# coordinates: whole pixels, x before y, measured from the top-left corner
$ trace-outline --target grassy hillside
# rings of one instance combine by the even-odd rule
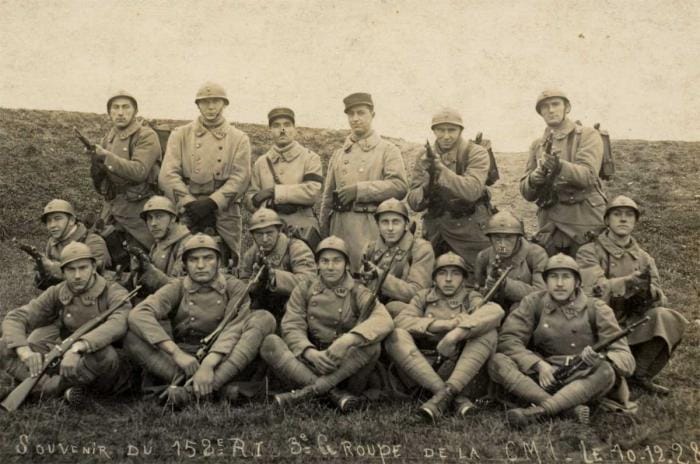
[[[263,462],[472,462],[476,461],[593,462],[593,447],[604,462],[699,462],[700,418],[700,360],[700,287],[698,283],[700,252],[700,178],[700,143],[632,141],[613,141],[619,176],[606,187],[611,196],[622,193],[633,196],[645,210],[636,238],[655,257],[672,306],[682,311],[691,322],[686,338],[659,380],[676,390],[668,399],[641,396],[638,418],[594,413],[592,428],[557,419],[519,432],[507,428],[502,408],[483,409],[467,420],[445,419],[437,428],[414,420],[415,405],[386,402],[343,417],[323,406],[307,405],[281,413],[266,403],[229,408],[220,403],[195,405],[177,414],[134,398],[89,403],[79,414],[66,408],[59,400],[23,408],[13,415],[0,415],[0,462],[107,462],[95,447],[103,446],[111,462],[228,462],[236,459]],[[81,212],[98,211],[99,203],[90,186],[87,163],[79,143],[70,133],[74,125],[95,141],[107,129],[106,117],[91,114],[0,109],[0,225],[5,237],[22,237],[38,245],[45,237],[37,218],[45,202],[59,196],[75,202]],[[0,315],[37,294],[31,287],[31,263],[7,241],[0,243]],[[527,159],[524,154],[498,154],[501,181],[492,189],[497,207],[512,209],[525,218],[529,234],[535,231],[534,206],[521,200],[516,183]],[[300,141],[321,155],[325,165],[332,151],[340,145],[347,132],[302,128]],[[240,125],[250,136],[257,156],[271,143],[263,126]],[[397,141],[410,166],[418,146],[402,141]],[[77,454],[70,450],[70,445],[78,445]],[[141,457],[130,456],[139,448]],[[152,452],[144,458],[144,446]]]

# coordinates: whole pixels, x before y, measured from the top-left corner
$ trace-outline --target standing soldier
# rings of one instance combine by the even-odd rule
[[[38,374],[43,364],[43,355],[84,324],[105,311],[110,310],[127,296],[126,290],[117,283],[107,281],[98,274],[95,258],[90,248],[84,243],[74,242],[65,246],[61,253],[61,268],[66,279],[57,285],[51,287],[26,305],[9,312],[2,323],[3,338],[0,342],[0,357],[4,362],[6,370],[19,381]],[[125,335],[127,328],[127,315],[132,305],[127,301],[100,325],[77,340],[64,355],[59,366],[40,379],[35,388],[43,395],[59,396],[65,392],[68,402],[79,402],[88,390],[103,394],[114,394],[124,391],[129,387],[130,371],[119,357],[113,344]],[[43,336],[40,342],[34,343],[26,336],[33,330],[42,331],[51,326],[58,328],[58,339],[47,340]]]
[[[101,218],[105,225],[115,225],[116,229],[126,232],[128,241],[147,249],[153,244],[153,239],[139,215],[145,203],[157,190],[158,167],[162,152],[157,133],[136,117],[139,108],[136,100],[129,92],[121,91],[111,96],[107,102],[107,110],[113,125],[109,132],[91,153],[93,166],[92,171],[93,181],[105,200]]]
[[[342,148],[335,151],[329,163],[326,182],[322,199],[320,219],[324,234],[338,236],[346,242],[349,252],[351,271],[355,273],[359,271],[361,264],[361,254],[366,244],[377,239],[379,234],[376,222],[372,216],[381,202],[390,198],[402,199],[407,191],[406,169],[400,151],[395,145],[382,139],[371,127],[375,115],[373,101],[371,95],[366,93],[355,93],[348,96],[343,100],[351,131]]]
[[[579,246],[589,241],[587,235],[600,232],[604,227],[603,215],[606,203],[599,174],[603,160],[604,147],[602,139],[595,129],[582,126],[571,121],[567,116],[571,109],[570,101],[562,91],[548,90],[541,93],[536,102],[536,109],[547,125],[542,137],[534,141],[531,146],[525,174],[520,181],[520,192],[527,201],[536,202],[539,207],[537,215],[540,228],[536,236],[536,241],[543,246],[549,255],[561,252],[574,257]]]
[[[531,407],[508,410],[507,417],[509,422],[519,428],[544,417],[571,411],[581,423],[587,424],[590,412],[586,403],[604,396],[613,386],[617,375],[628,377],[634,370],[634,359],[624,338],[613,343],[603,352],[598,353],[591,348],[596,342],[610,338],[621,330],[611,308],[600,300],[588,298],[580,288],[581,282],[580,270],[574,259],[561,253],[549,258],[544,273],[547,290],[530,293],[506,319],[500,331],[497,352],[489,362],[489,373],[492,379]],[[586,367],[559,385],[555,379],[554,372],[558,367],[569,365],[574,357],[579,354]]]
[[[369,374],[380,354],[380,342],[393,328],[393,322],[385,307],[363,286],[357,283],[348,272],[349,256],[346,245],[342,239],[332,236],[321,241],[316,251],[319,273],[318,277],[305,280],[295,287],[290,297],[281,325],[282,338],[273,334],[266,338],[261,349],[261,355],[273,371],[283,380],[301,389],[276,395],[275,400],[279,406],[287,406],[315,396],[327,394],[343,413],[358,405],[359,399],[355,396],[364,390]],[[342,381],[350,393],[338,388]]]
[[[465,284],[468,270],[464,261],[459,255],[450,252],[438,257],[433,274],[433,287],[419,291],[395,319],[396,328],[385,342],[385,348],[390,357],[396,362],[401,373],[420,386],[431,392],[433,396],[419,408],[419,414],[434,422],[448,410],[454,401],[457,415],[462,417],[474,406],[468,396],[477,396],[467,387],[477,376],[496,348],[498,327],[504,314],[503,309],[496,303],[482,304],[481,295]]]
[[[313,253],[304,241],[289,237],[282,232],[283,222],[275,211],[265,208],[260,208],[251,217],[249,229],[255,245],[244,254],[239,271],[239,278],[246,281],[256,275],[261,266],[266,266],[251,292],[252,308],[268,308],[273,314],[279,324],[284,313],[284,308],[291,292],[303,279],[316,275],[317,269]]]
[[[182,257],[184,244],[191,235],[189,229],[177,221],[177,213],[171,200],[163,196],[153,196],[144,206],[141,215],[155,241],[148,254],[144,254],[141,250],[137,250],[137,256],[131,266],[132,271],[136,270],[140,274],[139,283],[146,287],[149,294],[154,292],[174,278],[185,275]]]
[[[198,233],[187,240],[183,249],[183,259],[187,275],[170,282],[135,307],[129,315],[129,332],[125,340],[125,346],[133,358],[149,372],[163,381],[171,383],[180,376],[192,377],[192,387],[173,386],[168,389],[168,399],[176,406],[182,406],[193,399],[192,392],[198,397],[205,397],[215,392],[221,392],[222,396],[231,401],[238,399],[239,389],[232,380],[244,377],[249,373],[246,369],[258,355],[258,351],[265,336],[275,331],[274,317],[266,311],[250,311],[245,285],[235,277],[223,275],[220,268],[220,250],[214,238]],[[229,312],[235,313],[203,359],[199,360],[193,356],[199,348],[201,339],[214,331]],[[173,328],[171,334],[158,322],[163,319],[171,319]]]
[[[379,238],[367,246],[363,254],[363,266],[360,275],[363,282],[371,291],[375,292],[380,273],[389,272],[382,286],[380,294],[380,301],[385,304],[393,318],[404,306],[399,303],[408,303],[417,291],[429,287],[431,283],[430,275],[434,266],[435,258],[430,242],[414,236],[409,229],[409,216],[407,206],[402,202],[393,198],[381,203],[374,214],[379,230]]]
[[[85,243],[90,249],[95,259],[98,272],[102,272],[106,268],[111,266],[111,258],[104,239],[97,234],[89,231],[82,222],[78,221],[72,204],[64,200],[54,199],[45,206],[41,218],[50,235],[42,261],[42,266],[49,281],[41,282],[41,272],[35,273],[35,283],[38,289],[44,289],[63,280],[63,274],[61,270],[60,260],[61,252],[69,243],[76,242]]]
[[[510,212],[503,211],[496,214],[490,218],[485,232],[492,245],[478,253],[475,266],[475,284],[486,291],[490,290],[505,269],[512,265],[512,269],[508,274],[502,285],[495,293],[492,301],[497,302],[509,313],[514,309],[525,296],[536,291],[545,290],[546,286],[542,274],[546,265],[548,257],[543,248],[526,240],[522,222]]]
[[[631,235],[640,215],[639,207],[633,200],[625,196],[618,196],[609,203],[605,213],[605,222],[608,228],[592,242],[580,247],[576,259],[583,269],[584,287],[590,294],[603,299],[612,307],[619,322],[624,325],[629,325],[648,315],[651,319],[629,335],[627,339],[636,360],[636,369],[630,381],[648,392],[665,395],[671,392],[669,388],[656,384],[652,380],[667,364],[671,355],[680,342],[688,322],[680,313],[666,307],[668,303],[659,281],[659,276],[655,261],[638,243]]]
[[[222,248],[226,257],[229,253],[235,267],[238,263],[242,230],[240,203],[250,182],[250,145],[248,136],[228,123],[222,114],[229,101],[225,91],[219,84],[206,83],[198,90],[195,100],[201,114],[198,119],[174,130],[169,139],[165,157],[159,178],[159,183],[164,192],[177,206],[179,211],[183,212],[191,232],[216,232],[226,244]],[[226,258],[222,264],[227,265]]]
[[[296,140],[295,114],[290,108],[274,108],[268,114],[269,127],[274,143],[271,148],[254,162],[250,188],[246,194],[245,203],[251,213],[263,206],[275,210],[284,222],[288,230],[306,241],[313,250],[320,240],[320,229],[318,221],[313,210],[313,206],[321,191],[323,184],[322,168],[319,156],[301,145]]]
[[[407,197],[409,205],[414,211],[426,211],[424,218],[424,235],[432,244],[436,254],[442,254],[450,250],[462,256],[471,274],[477,253],[489,245],[488,240],[483,231],[487,221],[491,214],[490,197],[486,186],[490,165],[490,158],[486,149],[461,137],[464,127],[461,115],[454,109],[444,109],[435,114],[432,119],[431,128],[437,139],[430,152],[435,154],[434,158],[425,152],[416,163],[412,175],[411,188]]]

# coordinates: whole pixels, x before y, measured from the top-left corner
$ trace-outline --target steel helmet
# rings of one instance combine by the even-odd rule
[[[549,89],[542,92],[538,97],[536,103],[536,112],[540,115],[539,108],[540,104],[546,99],[553,98],[557,97],[563,99],[566,103],[570,105],[570,102],[568,98],[565,93],[560,90],[556,89]]]
[[[169,213],[173,215],[173,216],[177,216],[177,212],[173,203],[170,199],[164,196],[157,195],[152,197],[145,203],[140,216],[144,221],[147,219],[147,213],[151,211],[164,211]]]
[[[96,258],[90,248],[86,244],[79,242],[72,242],[64,247],[60,255],[60,267],[62,268],[72,262],[82,259],[90,259],[94,261]]]
[[[326,250],[333,250],[337,251],[341,253],[345,256],[346,262],[349,264],[350,261],[349,254],[345,241],[340,238],[336,236],[330,236],[320,242],[317,247],[315,253],[316,260],[317,262],[322,252]]]
[[[379,221],[379,218],[381,214],[389,212],[398,214],[404,217],[407,223],[409,220],[409,215],[407,206],[401,201],[395,198],[390,198],[380,203],[376,210],[374,214],[375,220]]]
[[[46,222],[46,215],[53,213],[64,213],[69,215],[73,217],[76,217],[75,211],[72,205],[68,201],[60,199],[54,199],[49,202],[45,205],[41,218],[42,222]]]
[[[251,217],[249,227],[249,231],[253,231],[274,225],[277,226],[282,226],[284,225],[282,221],[277,212],[271,209],[265,208],[259,208]]]
[[[501,234],[515,234],[523,236],[525,235],[522,221],[508,211],[502,211],[497,213],[490,218],[484,231],[485,235],[500,233]]]
[[[211,236],[201,233],[197,233],[188,239],[184,244],[182,250],[182,257],[184,262],[189,252],[198,249],[209,249],[215,251],[220,259],[221,255],[221,251],[215,239]]]
[[[136,98],[130,93],[124,90],[119,90],[111,95],[107,102],[107,112],[109,113],[111,105],[114,99],[121,98],[126,98],[131,100],[134,106],[135,110],[138,110],[138,104]]]
[[[610,211],[616,208],[620,208],[624,207],[633,209],[638,220],[641,212],[636,202],[630,198],[623,195],[619,195],[612,200],[607,206],[603,217],[607,217]]]
[[[545,278],[550,271],[557,269],[567,269],[572,271],[578,278],[581,282],[581,277],[580,268],[577,262],[571,257],[562,253],[559,253],[555,255],[550,257],[547,262],[543,273]]]
[[[433,115],[431,123],[431,129],[440,124],[450,124],[458,126],[463,129],[464,129],[463,121],[461,116],[457,110],[450,108],[444,108],[439,111]]]
[[[197,92],[195,100],[196,105],[201,99],[210,98],[219,98],[224,100],[227,106],[229,102],[225,89],[221,85],[211,82],[207,82],[201,86]]]
[[[438,271],[442,268],[450,266],[454,266],[459,268],[463,271],[463,275],[466,277],[469,271],[463,258],[451,251],[438,257],[435,263],[435,267],[433,271],[432,276],[434,278]]]

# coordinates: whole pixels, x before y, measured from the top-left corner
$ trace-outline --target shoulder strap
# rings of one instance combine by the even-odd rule
[[[98,296],[97,301],[98,312],[101,313],[105,312],[108,308],[108,292],[110,285],[108,282],[107,284],[100,295]]]
[[[577,121],[574,129],[569,135],[567,142],[567,148],[571,156],[571,162],[575,162],[576,160],[575,158],[578,147],[580,143],[580,139],[583,129],[581,124]]]
[[[472,145],[472,141],[468,141],[465,147],[459,149],[457,153],[456,160],[456,174],[461,176],[464,172],[468,163],[468,154],[470,150]]]
[[[597,339],[596,309],[595,306],[595,298],[589,298],[587,304],[587,308],[586,308],[588,316],[590,328],[593,334]]]

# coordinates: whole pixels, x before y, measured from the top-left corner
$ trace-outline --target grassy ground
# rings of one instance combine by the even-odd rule
[[[323,405],[306,405],[281,413],[265,403],[228,407],[222,403],[193,405],[178,413],[135,398],[89,402],[80,413],[66,408],[62,402],[54,400],[28,406],[11,415],[0,416],[0,462],[225,462],[229,461],[286,462],[684,462],[700,462],[699,348],[700,290],[698,283],[700,182],[695,175],[700,169],[700,143],[620,141],[614,143],[619,174],[607,190],[612,194],[626,193],[641,203],[645,212],[636,238],[657,260],[670,301],[692,321],[685,340],[659,379],[676,390],[669,399],[641,396],[638,420],[618,415],[594,414],[592,428],[559,419],[534,426],[522,432],[508,429],[501,408],[486,409],[465,420],[449,418],[434,427],[414,420],[415,404],[385,402],[342,417]],[[0,233],[39,245],[45,239],[36,219],[45,201],[62,196],[75,202],[83,213],[98,208],[87,178],[87,165],[80,155],[81,148],[68,132],[75,124],[95,139],[104,129],[106,121],[97,115],[0,109]],[[31,287],[31,263],[7,241],[0,242],[0,315],[37,294]],[[520,199],[516,182],[526,160],[523,154],[498,155],[502,179],[493,189],[496,205],[512,209],[525,218],[529,233],[535,232],[534,207]],[[333,149],[342,142],[345,132],[303,129],[302,141],[327,159]],[[251,136],[255,153],[262,153],[267,142],[264,126],[242,126]],[[399,142],[409,164],[415,154],[415,145]]]

